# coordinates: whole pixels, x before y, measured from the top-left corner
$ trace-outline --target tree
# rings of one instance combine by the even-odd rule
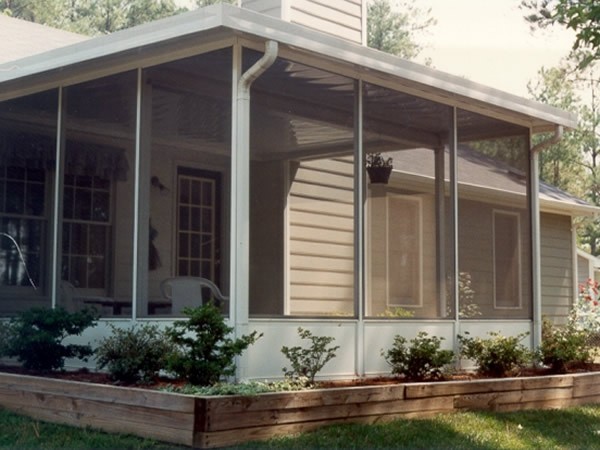
[[[403,0],[394,11],[390,0],[372,0],[368,3],[367,20],[367,46],[408,59],[416,57],[422,49],[415,40],[415,34],[437,23],[430,15],[431,9],[424,11],[414,6],[413,2]]]
[[[580,173],[584,169],[582,155],[580,147],[580,129],[564,135],[560,142],[544,150],[540,155],[540,179],[559,188],[578,196],[584,196],[584,180]],[[538,72],[538,81],[528,83],[528,90],[530,95],[534,100],[576,113],[581,109],[580,99],[576,93],[575,84],[569,77],[571,71],[565,66],[546,69],[542,68]],[[543,135],[534,139],[534,143],[549,138]]]
[[[600,59],[600,2],[596,0],[522,0],[521,7],[532,12],[524,17],[530,23],[535,26],[544,27],[555,24],[560,24],[575,32],[575,41],[573,45],[573,50],[583,50],[583,58],[579,60],[579,67],[583,68],[593,62]]]
[[[104,34],[109,33],[150,21],[169,16],[187,10],[177,7],[174,0],[0,0],[0,11],[17,18],[88,35]]]
[[[203,7],[219,3],[222,3],[237,4],[237,0],[196,0],[196,5],[199,7]]]

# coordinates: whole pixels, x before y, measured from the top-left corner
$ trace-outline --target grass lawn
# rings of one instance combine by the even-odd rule
[[[429,419],[401,420],[392,423],[373,425],[348,425],[328,427],[313,433],[250,443],[236,448],[328,449],[333,448],[355,449],[376,448],[411,449],[529,449],[533,448],[554,449],[600,449],[600,405],[561,410],[533,411],[510,413],[493,413],[483,412],[442,415]],[[133,437],[116,435],[44,423],[22,417],[0,410],[0,449],[181,449],[181,447]]]

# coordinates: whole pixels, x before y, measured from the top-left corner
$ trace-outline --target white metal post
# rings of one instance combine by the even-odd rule
[[[52,241],[51,286],[51,304],[52,308],[56,308],[58,303],[59,285],[61,277],[60,271],[62,255],[61,256],[62,242],[62,213],[63,203],[62,203],[64,180],[65,144],[65,135],[64,122],[66,111],[66,97],[64,94],[64,89],[61,85],[58,90],[58,98],[56,128],[56,162],[54,187]]]
[[[533,309],[532,313],[533,319],[533,333],[532,340],[533,348],[538,348],[541,343],[542,335],[542,327],[541,290],[541,270],[540,266],[541,262],[540,223],[539,198],[539,158],[537,152],[530,151],[530,160],[529,191],[530,203],[531,225],[531,240],[532,246],[531,250],[532,258],[531,266],[532,274],[532,293]],[[531,146],[531,135],[529,141]]]
[[[359,80],[354,83],[354,93],[355,97],[354,108],[354,176],[355,184],[354,188],[355,234],[354,244],[355,248],[355,262],[354,266],[355,274],[355,302],[358,319],[356,332],[355,369],[357,375],[363,376],[365,372],[365,363],[364,359],[365,351],[365,332],[364,327],[365,303],[365,248],[364,230],[365,186],[364,152],[363,143],[363,82]]]

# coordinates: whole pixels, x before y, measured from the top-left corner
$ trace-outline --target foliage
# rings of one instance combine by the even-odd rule
[[[229,336],[234,329],[228,326],[219,309],[208,303],[196,308],[184,308],[183,313],[189,316],[188,320],[177,321],[166,330],[167,335],[178,348],[167,357],[167,369],[193,384],[202,385],[211,385],[217,383],[222,377],[233,375],[235,371],[234,358],[239,355],[259,338],[263,335],[255,331],[250,334],[234,339]]]
[[[43,372],[64,368],[65,358],[77,358],[86,361],[93,352],[90,345],[64,344],[63,340],[69,336],[81,335],[84,330],[95,325],[98,318],[96,311],[86,309],[71,314],[62,308],[51,309],[45,308],[32,308],[11,319],[6,332],[8,336],[5,351],[6,356],[15,357],[26,369]]]
[[[10,325],[8,321],[0,320],[0,358],[7,356],[9,346],[8,345],[10,341]]]
[[[281,351],[288,359],[291,365],[291,369],[283,368],[286,377],[294,379],[306,378],[309,384],[314,384],[315,378],[317,374],[325,365],[329,361],[336,356],[336,351],[341,347],[337,346],[328,347],[335,339],[334,337],[322,336],[315,336],[308,330],[298,327],[298,334],[301,339],[310,341],[310,347],[306,348],[298,346],[291,347],[283,346]]]
[[[459,318],[474,318],[482,315],[479,306],[475,301],[475,291],[472,287],[472,278],[470,272],[460,272],[459,275],[458,287],[459,301]],[[452,280],[448,276],[446,286],[446,293],[448,299],[452,298]],[[447,316],[450,317],[453,312],[454,307],[448,304],[446,311]]]
[[[520,343],[530,333],[522,333],[515,336],[504,336],[497,332],[488,332],[489,338],[470,337],[470,333],[465,332],[465,335],[458,335],[458,339],[460,344],[460,355],[465,358],[472,359],[477,363],[478,371],[486,376],[501,377],[508,375],[517,368],[523,366],[532,361],[532,355],[530,351]]]
[[[98,368],[108,367],[109,374],[115,380],[127,383],[142,381],[146,382],[152,380],[160,370],[165,368],[168,355],[173,352],[173,345],[164,332],[155,325],[146,324],[139,326],[134,325],[126,329],[118,328],[111,324],[111,335],[102,339],[95,352]]]
[[[408,380],[423,380],[427,378],[439,378],[441,374],[441,369],[452,362],[454,358],[454,353],[450,350],[440,350],[442,339],[435,336],[430,337],[426,332],[420,331],[415,338],[410,340],[410,346],[407,346],[407,339],[397,334],[394,339],[393,347],[386,352],[382,352],[386,362],[392,366],[392,373],[406,376]]]
[[[371,0],[367,5],[367,46],[408,59],[415,58],[421,50],[415,39],[415,34],[431,26],[437,22],[430,16],[431,9],[423,10],[415,6],[416,2],[406,1],[391,3],[391,0]]]
[[[282,392],[306,390],[309,388],[305,380],[295,380],[288,378],[280,381],[263,382],[261,381],[250,381],[239,383],[217,383],[211,386],[201,386],[189,385],[180,386],[168,385],[163,390],[169,392],[174,392],[189,395],[205,396],[210,395],[244,395],[248,396],[271,392]]]
[[[590,279],[585,283],[579,285],[579,296],[574,301],[569,319],[575,329],[586,331],[593,334],[600,334],[600,290],[598,282]]]
[[[366,168],[377,167],[393,167],[393,158],[389,157],[388,158],[384,158],[381,153],[370,153],[366,155]]]
[[[521,7],[531,12],[524,17],[533,26],[546,27],[550,25],[559,24],[575,32],[575,41],[573,45],[573,50],[584,50],[584,57],[579,60],[579,67],[584,68],[596,60],[600,60],[600,3],[596,0],[521,0]]]
[[[386,308],[383,313],[379,314],[380,317],[399,318],[410,318],[414,317],[414,312],[401,307],[396,307],[392,308]]]
[[[582,363],[588,362],[591,356],[589,341],[590,333],[575,327],[572,322],[562,326],[555,325],[544,319],[542,329],[542,342],[538,352],[538,356],[542,363],[548,366],[556,373],[565,373],[571,364]]]
[[[66,30],[89,35],[106,34],[185,11],[187,9],[177,7],[175,0],[105,0],[101,1],[91,0],[0,0],[0,11],[18,18]]]

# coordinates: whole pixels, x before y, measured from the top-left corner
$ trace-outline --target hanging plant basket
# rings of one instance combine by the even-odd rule
[[[369,167],[366,169],[369,176],[369,179],[372,184],[388,184],[392,169],[392,167]]]

